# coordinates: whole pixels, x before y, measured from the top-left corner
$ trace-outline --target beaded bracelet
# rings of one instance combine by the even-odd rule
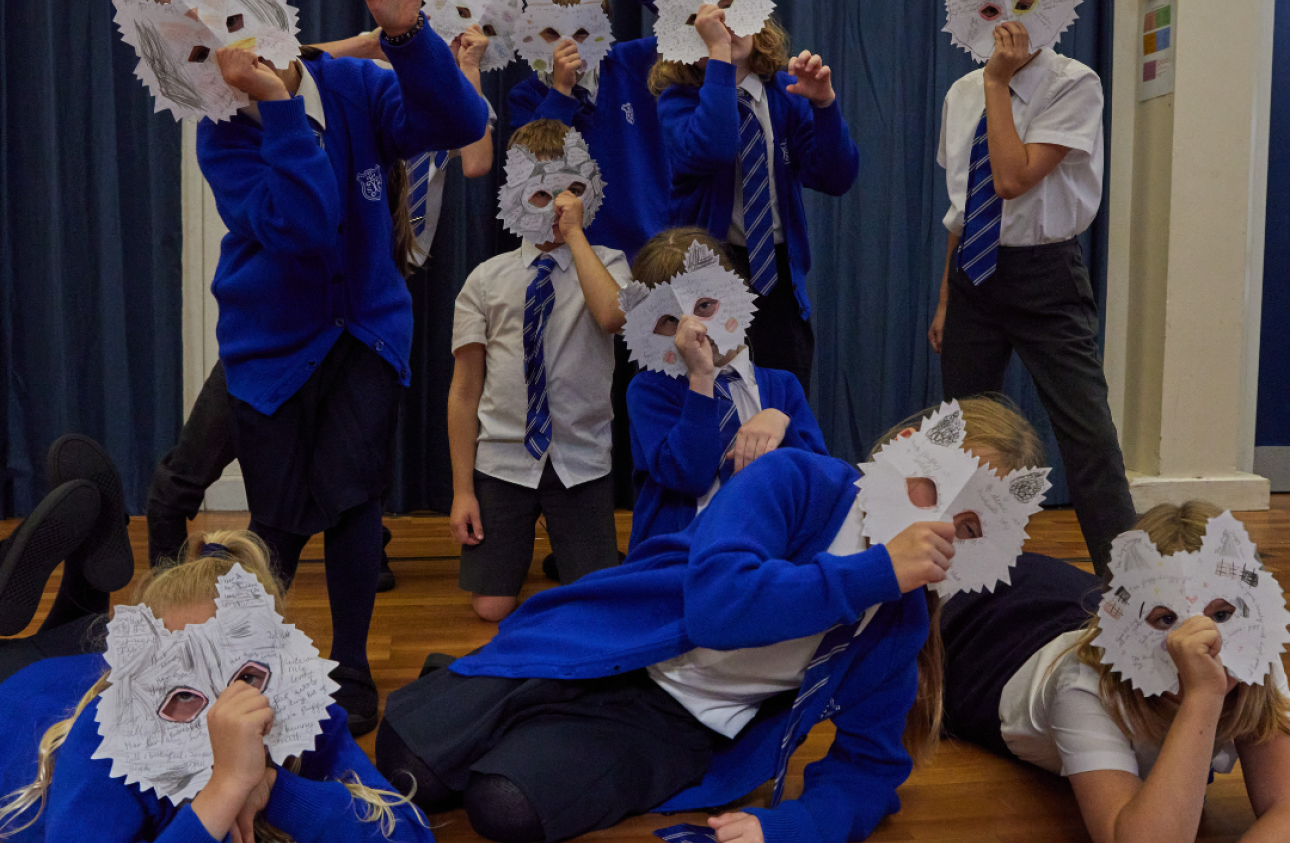
[[[413,39],[424,27],[426,23],[426,19],[423,13],[418,12],[418,19],[411,29],[401,35],[395,36],[389,36],[383,30],[381,38],[389,45],[397,47],[405,45]]]

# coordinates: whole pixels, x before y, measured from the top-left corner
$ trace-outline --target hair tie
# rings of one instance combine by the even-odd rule
[[[227,559],[232,557],[228,548],[222,544],[210,542],[204,543],[200,554],[198,558],[215,557]]]

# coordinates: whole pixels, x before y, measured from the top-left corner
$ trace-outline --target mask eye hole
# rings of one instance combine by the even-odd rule
[[[469,8],[464,6],[457,6],[456,10],[460,18],[465,19],[469,19],[473,17],[473,14]]]
[[[697,19],[697,14],[693,14],[689,16],[686,22],[686,25],[691,27],[695,26]]]
[[[679,326],[679,321],[675,316],[665,315],[659,318],[653,331],[654,334],[667,337],[675,337]]]
[[[188,63],[205,63],[209,57],[210,51],[208,47],[198,45],[194,47],[190,53],[188,59]]]
[[[1001,17],[1003,13],[1001,8],[995,3],[987,3],[980,8],[979,13],[982,19],[988,22],[992,22]]]
[[[482,26],[483,33],[491,38],[497,37],[497,31],[496,27],[492,24],[487,24]]]
[[[546,43],[555,43],[561,39],[561,34],[553,28],[549,27],[541,31],[540,35]]]
[[[706,320],[715,317],[719,311],[720,307],[720,300],[705,297],[698,300],[694,308],[693,315],[698,318]]]
[[[173,690],[168,694],[158,711],[158,715],[167,722],[184,723],[190,723],[204,710],[208,702],[207,697],[199,691],[185,687],[181,687]]]
[[[249,661],[236,671],[229,683],[230,686],[239,681],[245,682],[263,693],[271,677],[271,671],[268,665],[253,661]]]
[[[1156,606],[1146,616],[1145,621],[1148,625],[1160,631],[1169,631],[1178,622],[1178,616],[1174,611],[1165,606]]]
[[[547,208],[553,200],[552,194],[546,191],[539,191],[531,196],[528,201],[529,204],[538,208]]]
[[[572,36],[573,40],[580,44],[585,42],[589,38],[590,34],[585,28],[580,28]]]
[[[931,478],[923,477],[907,478],[907,492],[910,502],[916,507],[923,509],[931,509],[936,507],[938,503],[938,491],[935,483]]]
[[[226,25],[228,33],[236,33],[244,28],[244,17],[241,13],[227,17]]]
[[[1236,608],[1231,603],[1224,599],[1219,598],[1210,602],[1204,610],[1204,614],[1218,624],[1224,624],[1233,617],[1236,612]]]
[[[956,540],[966,541],[981,538],[983,534],[983,530],[979,516],[975,512],[967,511],[956,515],[953,519]]]
[[[1017,0],[1014,5],[1013,9],[1014,13],[1020,15],[1028,12],[1038,5],[1038,0]]]
[[[575,196],[580,197],[584,195],[586,191],[586,185],[578,182],[575,182],[568,187],[568,191]]]
[[[730,8],[733,4],[733,0],[720,0],[717,4],[719,9],[726,9]]]

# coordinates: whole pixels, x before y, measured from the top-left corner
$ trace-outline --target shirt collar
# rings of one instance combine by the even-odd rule
[[[567,244],[562,245],[550,252],[544,252],[535,245],[526,240],[521,244],[521,261],[526,268],[532,265],[534,261],[546,254],[554,258],[561,271],[567,271],[572,262],[572,253]]]
[[[1045,73],[1051,66],[1053,57],[1052,51],[1044,48],[1024,67],[1014,74],[1010,82],[1010,88],[1023,102],[1028,104],[1042,81]]]
[[[765,89],[764,84],[759,76],[754,73],[749,73],[740,84],[739,87],[750,94],[754,102],[760,103],[765,95]]]
[[[751,388],[756,386],[755,369],[746,346],[732,361],[722,368],[721,372],[733,371]]]

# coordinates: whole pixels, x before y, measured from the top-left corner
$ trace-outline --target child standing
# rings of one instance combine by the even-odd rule
[[[563,583],[618,562],[611,480],[610,389],[614,363],[613,336],[624,324],[617,293],[631,280],[626,258],[620,251],[591,245],[583,229],[584,203],[598,187],[569,173],[588,164],[585,145],[567,143],[568,127],[555,120],[539,120],[518,130],[511,139],[512,156],[530,160],[533,176],[502,190],[520,193],[516,206],[502,211],[555,222],[527,233],[521,248],[487,261],[470,274],[457,300],[453,342],[455,362],[448,417],[454,488],[451,524],[454,537],[462,546],[460,587],[471,592],[474,610],[483,620],[498,621],[514,610],[532,558],[536,520],[544,514]]]
[[[789,60],[787,33],[771,18],[757,36],[736,37],[725,25],[725,11],[712,3],[701,6],[694,25],[709,49],[709,58],[693,66],[659,61],[650,75],[650,88],[659,96],[658,111],[672,173],[672,215],[674,224],[702,225],[716,239],[729,242],[731,258],[758,294],[758,317],[750,335],[759,365],[794,373],[808,396],[815,344],[805,283],[811,262],[801,190],[805,186],[837,197],[849,191],[858,174],[859,152],[850,135],[831,83],[831,69],[808,50]]]
[[[1097,572],[1105,573],[1112,538],[1132,525],[1135,514],[1108,400],[1098,341],[1099,317],[1077,237],[1091,224],[1100,206],[1103,170],[1102,88],[1098,77],[1089,67],[1045,49],[1032,54],[1024,25],[1011,21],[995,28],[996,49],[986,66],[957,81],[945,99],[939,162],[946,169],[951,205],[945,220],[950,238],[938,309],[928,337],[941,358],[945,400],[1002,389],[1005,371],[1014,349],[1032,376],[1051,421],[1066,468],[1071,498]]]
[[[198,129],[198,157],[228,231],[212,287],[219,305],[220,355],[226,369],[237,455],[242,466],[254,529],[274,551],[284,580],[290,581],[309,535],[326,532],[326,569],[333,627],[331,658],[336,661],[337,700],[349,713],[350,727],[357,735],[376,727],[378,694],[368,666],[366,640],[374,605],[381,548],[381,497],[389,482],[397,407],[407,383],[412,326],[411,298],[391,256],[392,222],[385,200],[386,175],[396,162],[433,148],[459,148],[483,136],[488,108],[459,70],[448,46],[426,28],[418,0],[368,0],[394,73],[368,62],[317,55],[275,71],[246,50],[224,49],[217,54],[225,80],[251,97],[254,105],[228,123],[202,123]]]
[[[719,354],[707,336],[706,323],[694,315],[685,315],[678,321],[655,329],[656,334],[669,330],[690,373],[684,380],[656,371],[643,371],[632,380],[628,393],[637,493],[631,540],[632,548],[650,536],[683,531],[732,475],[778,447],[792,447],[827,455],[823,437],[798,380],[789,373],[753,365],[746,345]],[[719,243],[700,227],[667,230],[649,241],[637,257],[632,271],[636,280],[651,288],[667,283],[683,272],[686,256],[696,242],[718,254],[726,271],[734,272]]]

